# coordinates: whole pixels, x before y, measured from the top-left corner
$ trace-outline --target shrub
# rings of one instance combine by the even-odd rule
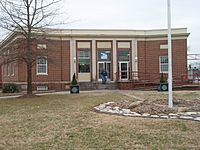
[[[75,76],[75,74],[74,72],[72,80],[71,85],[77,85],[78,83]]]
[[[160,83],[166,83],[166,80],[164,78],[164,74],[162,73],[161,72]]]
[[[3,89],[2,92],[5,93],[12,93],[19,92],[18,86],[16,84],[12,83],[8,83],[3,85]]]

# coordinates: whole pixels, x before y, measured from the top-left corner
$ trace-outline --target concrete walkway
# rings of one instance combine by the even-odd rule
[[[17,98],[23,95],[15,95],[13,96],[1,96],[0,99],[4,99]]]
[[[80,91],[80,93],[105,93],[114,92],[118,92],[121,90],[92,90],[90,91]],[[70,91],[59,91],[61,92],[56,92],[42,93],[36,93],[36,95],[41,96],[45,95],[49,95],[60,94],[61,95],[70,94]],[[18,94],[20,95],[16,95],[4,96],[0,96],[0,99],[4,99],[17,98],[23,95],[24,94]]]

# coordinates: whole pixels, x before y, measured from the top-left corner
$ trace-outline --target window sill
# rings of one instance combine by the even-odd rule
[[[37,76],[41,76],[39,75],[43,76],[47,76],[49,74],[45,73],[37,73]]]

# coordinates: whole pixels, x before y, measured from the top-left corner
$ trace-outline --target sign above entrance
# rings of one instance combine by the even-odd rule
[[[98,53],[98,60],[101,61],[110,61],[111,58],[109,57],[111,57],[110,52],[111,51],[105,50],[99,50]]]
[[[101,59],[106,59],[106,61],[108,57],[107,53],[101,52]]]

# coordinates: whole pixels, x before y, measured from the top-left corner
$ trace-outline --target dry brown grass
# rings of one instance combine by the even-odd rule
[[[119,101],[132,98],[124,95],[123,92],[112,92],[110,93],[87,93],[75,95],[51,95],[28,99],[14,99],[0,100],[0,149],[85,149],[164,149],[198,149],[200,146],[200,123],[192,121],[174,120],[147,119],[126,117],[120,116],[101,114],[93,112],[92,108],[98,104],[110,101]],[[160,97],[161,95],[166,96],[165,93],[132,91],[128,93],[145,98],[146,97]],[[194,94],[199,97],[199,92],[195,93],[183,93],[176,92],[177,96],[187,98],[191,98]]]

